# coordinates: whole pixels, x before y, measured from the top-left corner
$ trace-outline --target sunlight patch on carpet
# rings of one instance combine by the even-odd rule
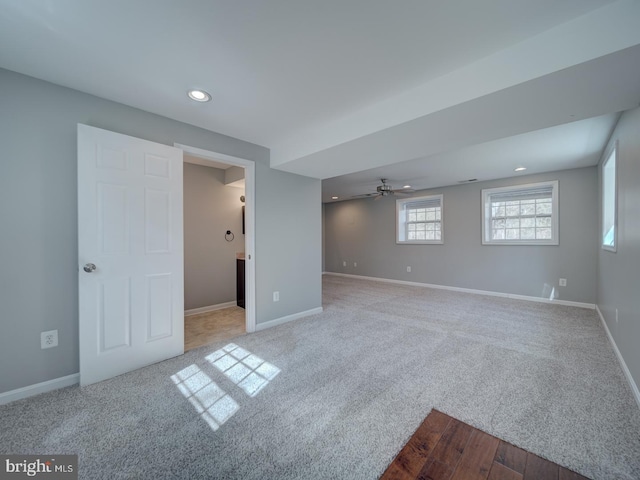
[[[191,364],[170,377],[178,389],[213,430],[217,430],[240,409],[239,404],[196,364]],[[272,380],[281,372],[279,368],[235,344],[230,343],[206,356],[206,360],[249,396],[254,397]]]
[[[211,428],[215,431],[240,409],[236,401],[221,388],[205,373],[196,365],[193,364],[171,376],[172,380],[185,398],[190,402],[197,412],[207,423]]]
[[[205,357],[209,362],[235,384],[244,390],[246,394],[253,398],[256,395],[272,380],[282,371],[279,368],[235,344],[231,343]]]

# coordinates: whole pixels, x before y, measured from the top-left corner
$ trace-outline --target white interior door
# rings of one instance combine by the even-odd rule
[[[182,202],[183,189],[182,150],[176,148],[78,124],[78,192],[80,385],[91,384],[184,353],[183,207]]]

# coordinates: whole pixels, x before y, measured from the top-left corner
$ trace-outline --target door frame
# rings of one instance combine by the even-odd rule
[[[256,331],[256,310],[255,239],[255,162],[250,160],[174,142],[174,147],[181,149],[183,153],[205,160],[224,163],[244,168],[245,172],[245,318],[245,327],[248,334]]]

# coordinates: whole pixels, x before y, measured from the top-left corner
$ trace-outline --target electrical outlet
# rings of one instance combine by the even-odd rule
[[[410,273],[411,271],[411,266],[407,266],[406,269],[406,271]]]
[[[357,262],[354,262],[353,266],[355,267],[353,268],[357,267]]]
[[[58,330],[54,330],[41,333],[41,349],[46,349],[58,346]]]
[[[279,291],[274,291],[273,294],[273,302],[278,302],[279,300]]]
[[[563,286],[563,287],[567,286],[567,279],[563,278],[560,278],[559,281],[559,286]]]
[[[343,261],[343,267],[346,267],[347,266],[347,262],[345,261]]]

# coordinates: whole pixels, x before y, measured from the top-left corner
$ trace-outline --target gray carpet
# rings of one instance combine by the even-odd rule
[[[376,479],[433,407],[525,449],[595,479],[640,479],[640,413],[595,311],[585,309],[324,276],[324,313],[232,340],[237,349],[222,342],[190,351],[185,355],[82,389],[74,386],[0,407],[0,453],[79,453],[81,478]]]

